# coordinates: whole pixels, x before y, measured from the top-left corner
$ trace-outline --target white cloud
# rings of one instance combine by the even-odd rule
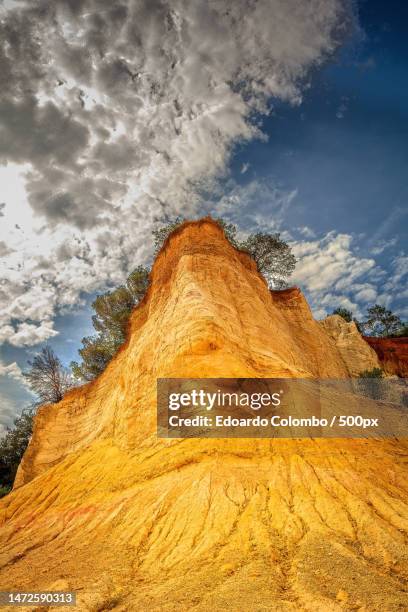
[[[16,416],[17,411],[17,407],[15,402],[8,398],[3,396],[0,390],[0,438],[3,437],[7,430],[7,427],[10,427],[13,423],[13,421]]]
[[[289,208],[294,205],[297,194],[297,189],[282,189],[269,179],[255,179],[244,185],[240,185],[231,180],[224,186],[224,192],[221,196],[211,203],[211,214],[218,216],[226,216],[230,221],[234,222],[250,231],[278,231]]]
[[[310,227],[307,226],[303,226],[298,228],[297,229],[301,235],[302,235],[306,238],[311,239],[316,238],[316,234],[315,233]]]
[[[349,287],[352,282],[366,273],[375,266],[375,260],[366,258],[360,258],[353,254],[351,246],[352,242],[352,236],[345,234],[336,234],[332,232],[321,240],[306,242],[294,245],[294,253],[298,259],[298,263],[294,279],[305,284],[310,291],[320,291],[332,288],[339,290]]]
[[[377,301],[378,303],[394,310],[404,319],[407,317],[408,311],[405,302],[408,295],[408,290],[404,288],[407,286],[408,266],[408,256],[401,252],[392,259],[390,270],[381,286],[381,292],[378,297]]]
[[[0,162],[5,163],[1,184],[10,188],[1,198],[4,213],[5,275],[0,287],[0,304],[3,308],[1,337],[16,346],[35,344],[55,335],[51,320],[59,309],[78,303],[80,295],[123,280],[124,274],[148,256],[146,236],[163,213],[193,216],[201,212],[199,191],[214,187],[214,181],[225,175],[234,143],[262,136],[252,120],[254,113],[268,113],[269,100],[274,97],[297,105],[308,70],[320,64],[336,47],[349,23],[349,3],[341,0],[280,0],[196,2],[173,0],[166,3],[97,0],[67,1],[30,3],[5,13],[1,22],[0,127]],[[281,208],[290,204],[295,195],[282,195]]]
[[[377,290],[372,286],[367,284],[361,288],[354,288],[355,294],[355,299],[362,302],[374,304],[376,300],[378,295]]]
[[[7,365],[0,362],[0,376],[6,376],[11,378],[17,381],[26,386],[26,382],[22,373],[21,369],[16,362],[11,363]]]
[[[11,363],[7,365],[0,361],[0,439],[6,432],[6,428],[12,426],[14,418],[21,412],[23,408],[27,407],[30,403],[27,400],[32,394],[22,373],[22,370],[16,362]],[[6,385],[8,380],[15,381],[17,384],[12,393],[8,392],[10,385]]]
[[[392,207],[388,215],[382,223],[378,226],[376,230],[371,237],[370,241],[374,249],[382,245],[387,245],[387,242],[391,239],[384,240],[384,237],[390,234],[398,221],[401,223],[401,221],[407,214],[407,208],[398,205]]]
[[[408,257],[404,254],[400,254],[394,258],[393,262],[394,272],[393,279],[394,283],[398,283],[404,278],[408,275]]]
[[[376,300],[378,293],[376,284],[368,282],[362,283],[360,279],[365,278],[371,274],[381,276],[382,271],[378,267],[374,259],[362,257],[354,250],[353,239],[351,235],[329,232],[324,238],[293,244],[293,250],[298,260],[297,266],[292,280],[306,290],[311,299],[316,317],[323,317],[337,307],[342,306],[352,310],[355,316],[362,316],[361,303],[371,303]]]
[[[408,274],[408,256],[401,252],[392,259],[390,271],[382,286],[384,292],[382,296],[382,303],[389,305],[391,296],[395,295],[398,297],[402,297],[401,287],[405,286],[404,283]]]
[[[320,319],[331,313],[337,308],[341,307],[350,310],[354,316],[360,315],[359,305],[354,301],[345,295],[334,294],[330,292],[320,296],[318,300],[316,300],[314,311],[315,318]]]
[[[43,342],[54,336],[58,335],[59,332],[53,329],[54,324],[53,321],[43,321],[38,325],[24,322],[17,325],[16,330],[13,326],[7,325],[2,328],[0,332],[0,342],[8,341],[12,345],[17,347],[32,346]]]
[[[14,420],[22,411],[30,405],[26,400],[20,403],[14,399],[8,396],[3,394],[0,389],[0,438],[4,436],[7,431],[7,427],[12,428]]]
[[[385,250],[394,246],[398,243],[398,239],[395,237],[387,240],[383,240],[379,239],[376,245],[371,248],[371,253],[374,255],[378,255],[384,252]]]

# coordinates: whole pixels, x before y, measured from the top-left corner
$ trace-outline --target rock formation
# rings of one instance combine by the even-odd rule
[[[376,352],[364,340],[358,330],[354,322],[346,322],[340,315],[332,315],[319,322],[322,326],[333,339],[340,353],[346,367],[350,375],[356,377],[363,371],[381,367]]]
[[[364,339],[376,353],[380,362],[380,366],[387,374],[407,378],[408,376],[408,338],[388,338],[366,337]]]
[[[0,502],[0,589],[75,589],[80,610],[215,610],[332,611],[350,609],[363,611],[407,609],[408,552],[406,546],[408,516],[407,441],[390,440],[328,440],[202,439],[164,440],[156,437],[156,378],[161,377],[303,377],[344,378],[357,370],[355,351],[347,351],[337,335],[315,321],[299,289],[271,293],[249,256],[232,248],[215,222],[207,220],[186,224],[170,236],[156,259],[147,296],[131,316],[127,341],[98,380],[70,392],[60,404],[41,407],[36,418],[33,437],[19,470],[14,491]]]

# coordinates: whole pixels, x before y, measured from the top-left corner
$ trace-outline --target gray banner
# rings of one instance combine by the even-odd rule
[[[380,438],[385,437],[408,438],[408,387],[406,379],[377,379],[365,378],[338,380],[229,378],[225,379],[167,379],[157,380],[157,437],[172,438],[338,438]]]
[[[27,607],[38,610],[58,606],[76,606],[76,592],[62,591],[0,591],[0,606]]]

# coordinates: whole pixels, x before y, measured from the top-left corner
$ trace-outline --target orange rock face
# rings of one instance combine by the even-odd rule
[[[387,374],[394,375],[405,378],[408,378],[408,338],[387,338],[365,337],[365,341],[372,347],[378,356],[381,366]]]
[[[398,610],[408,607],[408,597],[403,585],[408,573],[408,552],[405,545],[408,526],[408,485],[405,456],[408,442],[393,440],[158,439],[156,435],[156,378],[161,377],[271,377],[346,378],[355,370],[355,354],[351,360],[324,326],[315,321],[299,289],[271,293],[249,257],[233,248],[215,223],[207,220],[185,224],[168,239],[154,264],[149,292],[132,316],[127,341],[99,379],[69,393],[60,404],[41,407],[37,416],[33,437],[19,470],[14,491],[0,502],[0,590],[47,589],[62,582],[76,592],[79,610],[323,610]]]
[[[333,339],[351,376],[356,377],[363,371],[381,367],[376,353],[364,340],[358,330],[354,322],[346,322],[343,318],[338,315],[332,315],[319,322],[322,326]]]

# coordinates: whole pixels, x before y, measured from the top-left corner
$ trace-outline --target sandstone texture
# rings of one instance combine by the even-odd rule
[[[132,315],[127,341],[98,380],[68,393],[61,403],[42,407],[36,417],[33,437],[22,462],[13,492],[0,501],[0,590],[49,589],[60,583],[77,592],[78,610],[197,611],[338,611],[342,610],[393,611],[408,609],[407,578],[408,485],[406,440],[326,439],[281,440],[249,439],[206,439],[164,440],[156,437],[156,378],[161,377],[267,377],[347,378],[358,370],[358,340],[353,331],[332,331],[337,325],[318,324],[298,288],[271,293],[249,256],[232,248],[215,222],[205,220],[186,224],[170,236],[156,259],[147,296]],[[362,360],[376,359],[367,344]]]
[[[366,343],[358,330],[355,322],[346,322],[340,315],[332,315],[319,322],[334,341],[339,352],[350,375],[356,377],[363,371],[381,367],[378,357],[374,349]]]
[[[404,337],[398,338],[388,338],[364,337],[365,340],[376,353],[380,362],[382,368],[387,374],[407,378],[408,376],[408,338]]]

